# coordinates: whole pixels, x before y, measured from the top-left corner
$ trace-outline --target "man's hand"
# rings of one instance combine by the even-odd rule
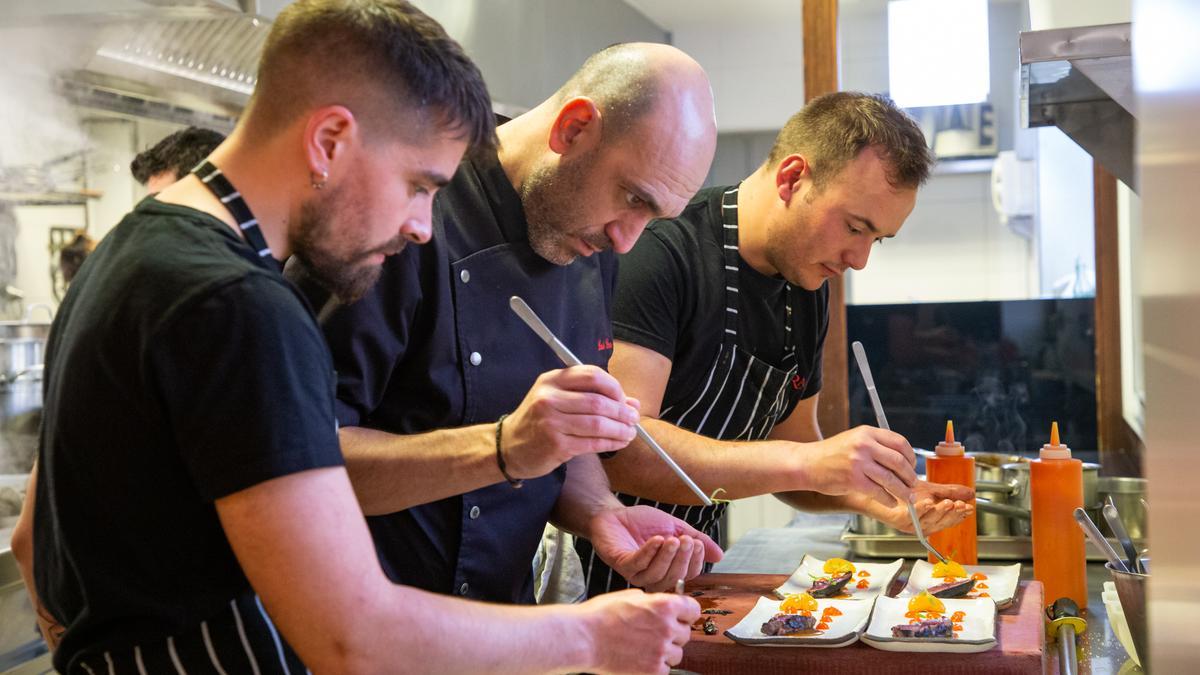
[[[600,595],[576,607],[586,615],[584,623],[590,647],[592,665],[587,668],[588,672],[611,674],[644,673],[665,674],[682,659],[682,647],[690,638],[690,625],[700,617],[700,605],[690,596],[668,593],[645,593],[641,590],[631,589]]]
[[[903,436],[890,431],[868,426],[860,426],[814,444],[815,448],[806,453],[805,474],[807,489],[829,495],[859,494],[885,505],[898,505],[903,510],[917,479],[914,469],[915,457],[911,446]]]
[[[916,499],[914,506],[920,518],[922,530],[926,535],[958,524],[975,512],[974,492],[971,488],[959,485],[931,483],[919,480],[912,490]],[[912,522],[905,504],[881,504],[872,501],[866,510],[866,514],[883,522],[889,526],[907,533],[913,533]]]
[[[544,475],[578,455],[618,450],[627,446],[634,439],[639,418],[638,401],[625,396],[619,383],[603,369],[593,366],[577,366],[541,374],[518,408],[504,421],[501,444],[509,473],[516,478],[530,478]]]
[[[665,590],[673,588],[677,580],[694,578],[702,571],[704,562],[717,562],[723,555],[721,549],[712,539],[681,520],[653,507],[642,505],[601,510],[588,522],[588,537],[600,558],[625,578],[631,585],[650,590]]]

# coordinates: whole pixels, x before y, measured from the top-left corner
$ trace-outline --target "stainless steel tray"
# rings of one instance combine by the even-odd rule
[[[855,533],[847,526],[840,539],[848,545],[850,553],[856,557],[869,558],[923,558],[927,555],[926,551],[913,535],[894,534],[876,535]],[[1030,536],[979,536],[978,541],[978,558],[989,560],[1032,560],[1032,545]],[[1089,544],[1086,548],[1087,561],[1106,561],[1106,557]],[[1145,541],[1135,540],[1134,544],[1140,552],[1145,546]],[[1109,539],[1115,549],[1121,551],[1120,544],[1114,539]]]

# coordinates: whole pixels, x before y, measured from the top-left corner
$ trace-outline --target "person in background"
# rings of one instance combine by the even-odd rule
[[[873,245],[896,235],[914,206],[918,187],[928,178],[933,159],[918,125],[884,97],[842,91],[814,99],[783,126],[765,163],[739,184],[706,188],[697,195],[679,218],[655,221],[622,262],[614,302],[614,352],[610,367],[626,393],[639,399],[645,428],[702,487],[723,489],[728,500],[773,493],[785,503],[804,510],[861,512],[907,532],[912,530],[906,502],[914,499],[925,533],[957,524],[974,509],[969,488],[918,481],[913,469],[915,458],[908,441],[899,434],[865,425],[824,439],[816,420],[823,347],[828,324],[828,279],[850,269],[863,270]],[[647,446],[637,441],[604,464],[623,504],[649,504],[679,516],[716,538],[725,503],[704,507],[663,466]],[[591,595],[626,587],[584,541],[577,543]]]
[[[700,608],[692,598],[636,591],[573,607],[515,608],[464,601],[390,583],[380,567],[339,451],[334,412],[334,375],[329,353],[309,307],[281,273],[281,260],[294,255],[336,296],[351,302],[371,287],[385,258],[430,237],[430,204],[468,149],[492,153],[496,142],[489,98],[478,70],[436,22],[402,0],[300,0],[278,14],[263,47],[255,91],[232,136],[189,175],[140,204],[117,226],[72,284],[53,324],[47,348],[45,406],[38,464],[13,547],[33,547],[33,567],[22,557],[23,574],[50,616],[64,627],[53,660],[63,674],[175,672],[272,673],[490,672],[664,672],[678,660]]]
[[[195,126],[191,126],[170,134],[151,147],[136,155],[129,167],[135,180],[146,187],[149,194],[156,194],[186,175],[202,160],[209,156],[225,139],[225,135],[213,130]]]
[[[96,246],[96,242],[81,229],[75,232],[75,236],[70,243],[60,249],[59,254],[59,266],[64,284],[68,284],[74,279],[80,267]]]
[[[381,282],[360,301],[323,309],[323,326],[338,375],[338,419],[348,469],[386,571],[393,580],[441,593],[508,603],[533,603],[536,587],[531,565],[548,521],[593,543],[599,555],[635,586],[661,591],[700,573],[703,563],[721,557],[717,544],[682,521],[650,507],[625,508],[613,496],[596,453],[622,448],[634,437],[638,406],[604,370],[611,352],[610,307],[618,253],[628,250],[651,218],[677,215],[704,179],[714,153],[716,131],[710,82],[700,65],[676,48],[658,44],[621,44],[596,53],[553,95],[530,111],[499,126],[500,151],[465,161],[434,205],[434,240],[385,262]],[[567,368],[510,309],[509,298],[520,295],[585,365]],[[296,278],[303,284],[304,265],[297,265]]]

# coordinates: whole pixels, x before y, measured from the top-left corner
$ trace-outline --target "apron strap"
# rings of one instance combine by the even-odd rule
[[[261,258],[272,258],[272,252],[264,237],[256,219],[240,193],[220,170],[206,158],[200,162],[191,172],[219,199],[233,217],[246,240]]]

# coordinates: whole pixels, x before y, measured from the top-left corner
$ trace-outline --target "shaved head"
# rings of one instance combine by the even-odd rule
[[[511,171],[526,214],[531,245],[544,259],[560,265],[608,248],[622,254],[630,249],[650,219],[677,216],[703,183],[715,152],[716,126],[711,86],[701,65],[673,46],[650,43],[631,43],[612,46],[593,55],[556,93],[529,113],[502,127],[502,160]]]

